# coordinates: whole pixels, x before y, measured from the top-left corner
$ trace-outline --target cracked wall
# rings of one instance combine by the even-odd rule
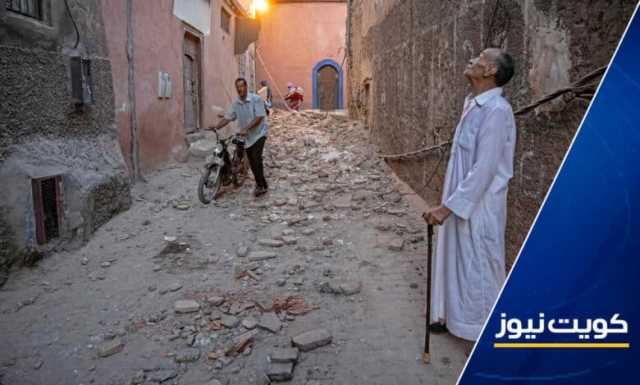
[[[583,6],[559,0],[457,0],[453,1],[397,0],[351,0],[349,12],[349,74],[348,88],[350,114],[366,122],[371,132],[370,137],[383,154],[403,153],[450,140],[460,115],[464,98],[470,89],[462,74],[466,63],[486,46],[501,46],[511,53],[516,63],[516,75],[505,90],[515,110],[556,89],[567,85],[599,67],[608,64],[636,4],[634,0],[592,0]],[[512,264],[588,105],[587,101],[579,99],[566,100],[561,98],[517,118],[518,138],[514,180],[510,183],[507,241],[508,266]],[[431,205],[439,202],[448,155],[435,151],[418,160],[390,162],[396,172]]]
[[[63,2],[49,2],[46,20],[39,20],[19,15],[5,9],[4,2],[0,8],[0,96],[2,101],[0,112],[0,215],[0,270],[4,276],[9,267],[20,258],[33,252],[41,253],[74,241],[83,242],[100,225],[119,212],[128,208],[130,202],[128,173],[118,145],[114,114],[111,66],[106,47],[98,1],[85,1],[69,0],[69,6],[80,35],[77,45],[75,29]],[[62,175],[62,216],[60,222],[60,237],[46,245],[36,245],[31,179],[51,175]],[[71,98],[70,57],[78,55],[90,59],[95,103],[77,109]]]

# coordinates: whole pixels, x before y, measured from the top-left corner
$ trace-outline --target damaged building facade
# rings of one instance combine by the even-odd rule
[[[468,61],[486,47],[495,46],[506,49],[516,60],[516,76],[504,90],[516,113],[518,131],[515,175],[510,184],[507,235],[508,266],[512,264],[587,108],[602,74],[611,57],[636,5],[636,0],[593,1],[577,8],[573,2],[532,0],[350,0],[348,22],[349,110],[351,115],[365,122],[370,129],[370,139],[375,143],[394,169],[429,204],[438,204],[448,157],[448,144],[461,114],[464,98],[470,92],[462,73]],[[523,108],[562,88],[571,90],[534,108]],[[405,154],[420,151],[411,157]]]
[[[239,76],[247,78],[251,90],[255,88],[255,44],[259,31],[253,0],[109,0],[5,0],[0,7],[0,73],[2,104],[0,115],[0,242],[0,283],[4,281],[9,267],[17,261],[30,261],[43,253],[62,245],[81,244],[101,225],[130,205],[130,183],[172,161],[188,159],[190,143],[200,138],[198,131],[217,122],[217,114],[227,109],[236,96],[234,81]]]
[[[240,75],[248,80],[250,89],[255,89],[255,58],[254,45],[260,26],[254,21],[253,0],[112,0],[102,8],[113,74],[113,85],[115,97],[115,112],[119,140],[126,161],[134,177],[157,169],[172,161],[185,159],[188,154],[187,136],[216,123],[218,113],[228,108],[236,96],[234,81]]]
[[[5,281],[8,268],[16,262],[26,262],[57,246],[86,240],[96,228],[130,205],[129,176],[117,139],[117,129],[114,118],[113,85],[110,64],[98,1],[8,0],[0,4],[0,154],[0,283]]]

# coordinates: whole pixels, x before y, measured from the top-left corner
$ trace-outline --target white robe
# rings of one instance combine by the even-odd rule
[[[494,88],[475,97],[467,97],[463,114],[455,133],[444,183],[442,203],[453,211],[438,231],[435,256],[433,260],[431,322],[445,322],[450,332],[454,335],[467,340],[477,340],[505,278],[505,235],[508,181],[512,178],[516,135],[515,121],[511,106],[502,96],[502,88]]]

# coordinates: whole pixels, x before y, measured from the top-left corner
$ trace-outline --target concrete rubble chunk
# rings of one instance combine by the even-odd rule
[[[146,377],[144,371],[138,371],[131,379],[130,381],[131,385],[136,385],[143,384],[144,382]]]
[[[268,371],[268,376],[271,381],[290,381],[293,377],[293,369],[294,367],[293,363],[275,363],[271,362],[269,366]]]
[[[263,294],[254,299],[254,304],[259,307],[262,311],[263,312],[268,312],[272,310],[273,306],[273,301],[271,297],[265,294]]]
[[[284,244],[285,243],[281,241],[276,239],[259,239],[258,242],[259,245],[269,247],[282,247]]]
[[[179,283],[173,283],[166,289],[171,292],[175,292],[179,290],[183,287],[183,285]]]
[[[305,229],[304,229],[300,232],[304,235],[307,236],[311,235],[315,233],[315,229],[311,228],[307,228]]]
[[[292,342],[293,346],[297,347],[303,352],[307,352],[326,345],[330,344],[332,340],[332,335],[325,329],[315,329],[296,336],[292,338]]]
[[[238,318],[234,316],[228,315],[222,315],[221,317],[221,321],[224,326],[228,328],[235,328],[239,323],[240,322]]]
[[[195,362],[196,361],[200,358],[200,354],[201,354],[200,350],[196,348],[188,348],[186,349],[181,350],[176,354],[175,359],[175,361],[179,363]]]
[[[249,248],[248,247],[244,245],[241,245],[237,248],[236,253],[239,258],[243,258],[247,256],[249,252]]]
[[[242,326],[247,329],[252,330],[256,328],[258,324],[258,321],[253,317],[248,317],[242,320]]]
[[[118,353],[123,350],[124,344],[120,338],[115,338],[105,342],[101,344],[98,348],[98,356],[104,358]]]
[[[282,328],[282,324],[275,312],[263,313],[258,323],[258,327],[269,331],[273,333],[277,333]]]
[[[319,292],[337,295],[342,295],[349,296],[357,294],[361,292],[362,288],[362,283],[354,281],[336,281],[333,280],[329,281],[325,281],[319,284],[317,288]]]
[[[227,345],[225,349],[225,354],[228,356],[233,356],[243,351],[255,337],[259,332],[256,328],[233,338],[230,344]]]
[[[218,296],[209,296],[207,299],[207,301],[210,305],[215,306],[219,306],[223,304],[225,300],[224,297]]]
[[[277,258],[277,254],[276,254],[272,252],[258,251],[254,251],[256,252],[252,252],[248,255],[248,259],[251,261],[260,261]]]
[[[287,245],[293,245],[297,244],[297,238],[292,236],[283,236],[282,239],[283,243]]]
[[[150,381],[154,383],[162,383],[169,380],[174,378],[178,375],[177,371],[168,369],[160,369],[162,370],[158,370],[150,372],[147,377],[149,381]]]
[[[339,284],[339,287],[343,295],[349,296],[357,294],[361,292],[362,287],[362,283],[360,282],[347,282]]]
[[[254,307],[254,303],[250,302],[237,302],[232,305],[229,309],[229,313],[234,315],[238,315],[244,311]]]
[[[299,350],[296,348],[279,348],[281,349],[276,349],[272,351],[269,357],[271,362],[278,363],[297,363],[299,356]]]
[[[191,313],[199,311],[200,307],[200,305],[197,301],[193,300],[179,300],[174,303],[174,309],[176,313],[181,314]]]

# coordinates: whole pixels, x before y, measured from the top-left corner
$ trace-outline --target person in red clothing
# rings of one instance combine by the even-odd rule
[[[288,92],[285,97],[285,101],[288,107],[294,110],[299,111],[302,104],[304,100],[304,93],[301,87],[297,87],[292,83],[288,83]]]

